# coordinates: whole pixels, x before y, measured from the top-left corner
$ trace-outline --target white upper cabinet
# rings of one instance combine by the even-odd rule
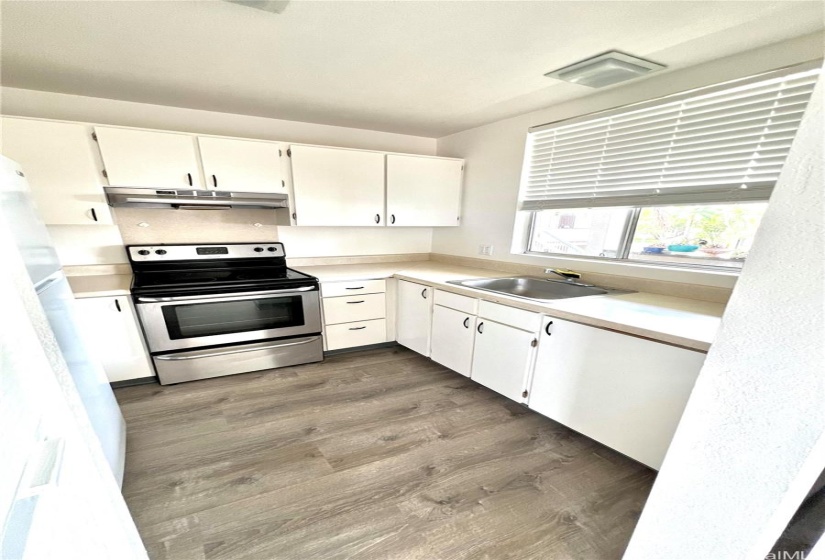
[[[197,137],[206,181],[209,188],[246,192],[285,193],[286,189],[281,172],[278,143],[211,137]]]
[[[306,146],[291,146],[291,161],[294,198],[295,221],[298,226],[384,226],[384,153],[377,152]]]
[[[190,187],[203,188],[196,148],[196,138],[190,135],[184,134],[106,127],[94,127],[110,185],[126,187],[140,187],[178,189]]]
[[[113,221],[102,187],[105,183],[101,172],[102,168],[92,136],[92,128],[79,124],[3,117],[2,122],[2,153],[21,165],[28,181],[41,218],[48,225],[111,225]]]
[[[418,156],[387,154],[387,217],[389,226],[459,226],[462,178],[464,161],[460,160]]]

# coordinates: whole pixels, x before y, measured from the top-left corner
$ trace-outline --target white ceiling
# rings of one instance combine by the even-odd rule
[[[38,1],[0,2],[2,25],[2,84],[7,86],[437,137],[588,94],[595,90],[542,77],[545,72],[615,48],[677,69],[817,31],[823,27],[823,1],[635,1],[369,1],[364,2],[292,0],[280,15],[219,1]]]

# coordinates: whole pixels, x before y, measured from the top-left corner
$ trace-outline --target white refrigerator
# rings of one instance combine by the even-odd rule
[[[100,442],[105,456],[118,483],[122,483],[125,452],[125,423],[102,366],[89,354],[81,337],[77,322],[73,296],[45,225],[39,218],[25,178],[25,173],[16,162],[0,155],[0,210],[22,257],[33,285],[72,377],[92,426]]]
[[[44,225],[40,221],[30,199],[24,173],[16,163],[0,156],[0,373],[0,553],[2,559],[41,560],[84,560],[106,558],[146,560],[147,555],[120,490],[124,456],[124,421],[100,365],[87,354],[75,324],[74,301]]]

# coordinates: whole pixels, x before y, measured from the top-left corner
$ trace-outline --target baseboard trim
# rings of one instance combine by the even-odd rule
[[[400,346],[395,340],[390,342],[387,342],[363,346],[357,347],[345,348],[327,351],[323,352],[325,357],[355,352],[393,347]]]
[[[110,386],[114,389],[132,386],[150,384],[155,383],[159,383],[157,376],[150,376],[146,377],[111,382]]]

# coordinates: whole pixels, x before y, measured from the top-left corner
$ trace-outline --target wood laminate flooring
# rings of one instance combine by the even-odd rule
[[[146,385],[116,389],[128,430],[124,495],[152,559],[273,559],[296,560],[347,559],[615,559],[622,555],[653,482],[655,472],[406,349],[393,347],[329,357],[325,362],[168,386]]]

